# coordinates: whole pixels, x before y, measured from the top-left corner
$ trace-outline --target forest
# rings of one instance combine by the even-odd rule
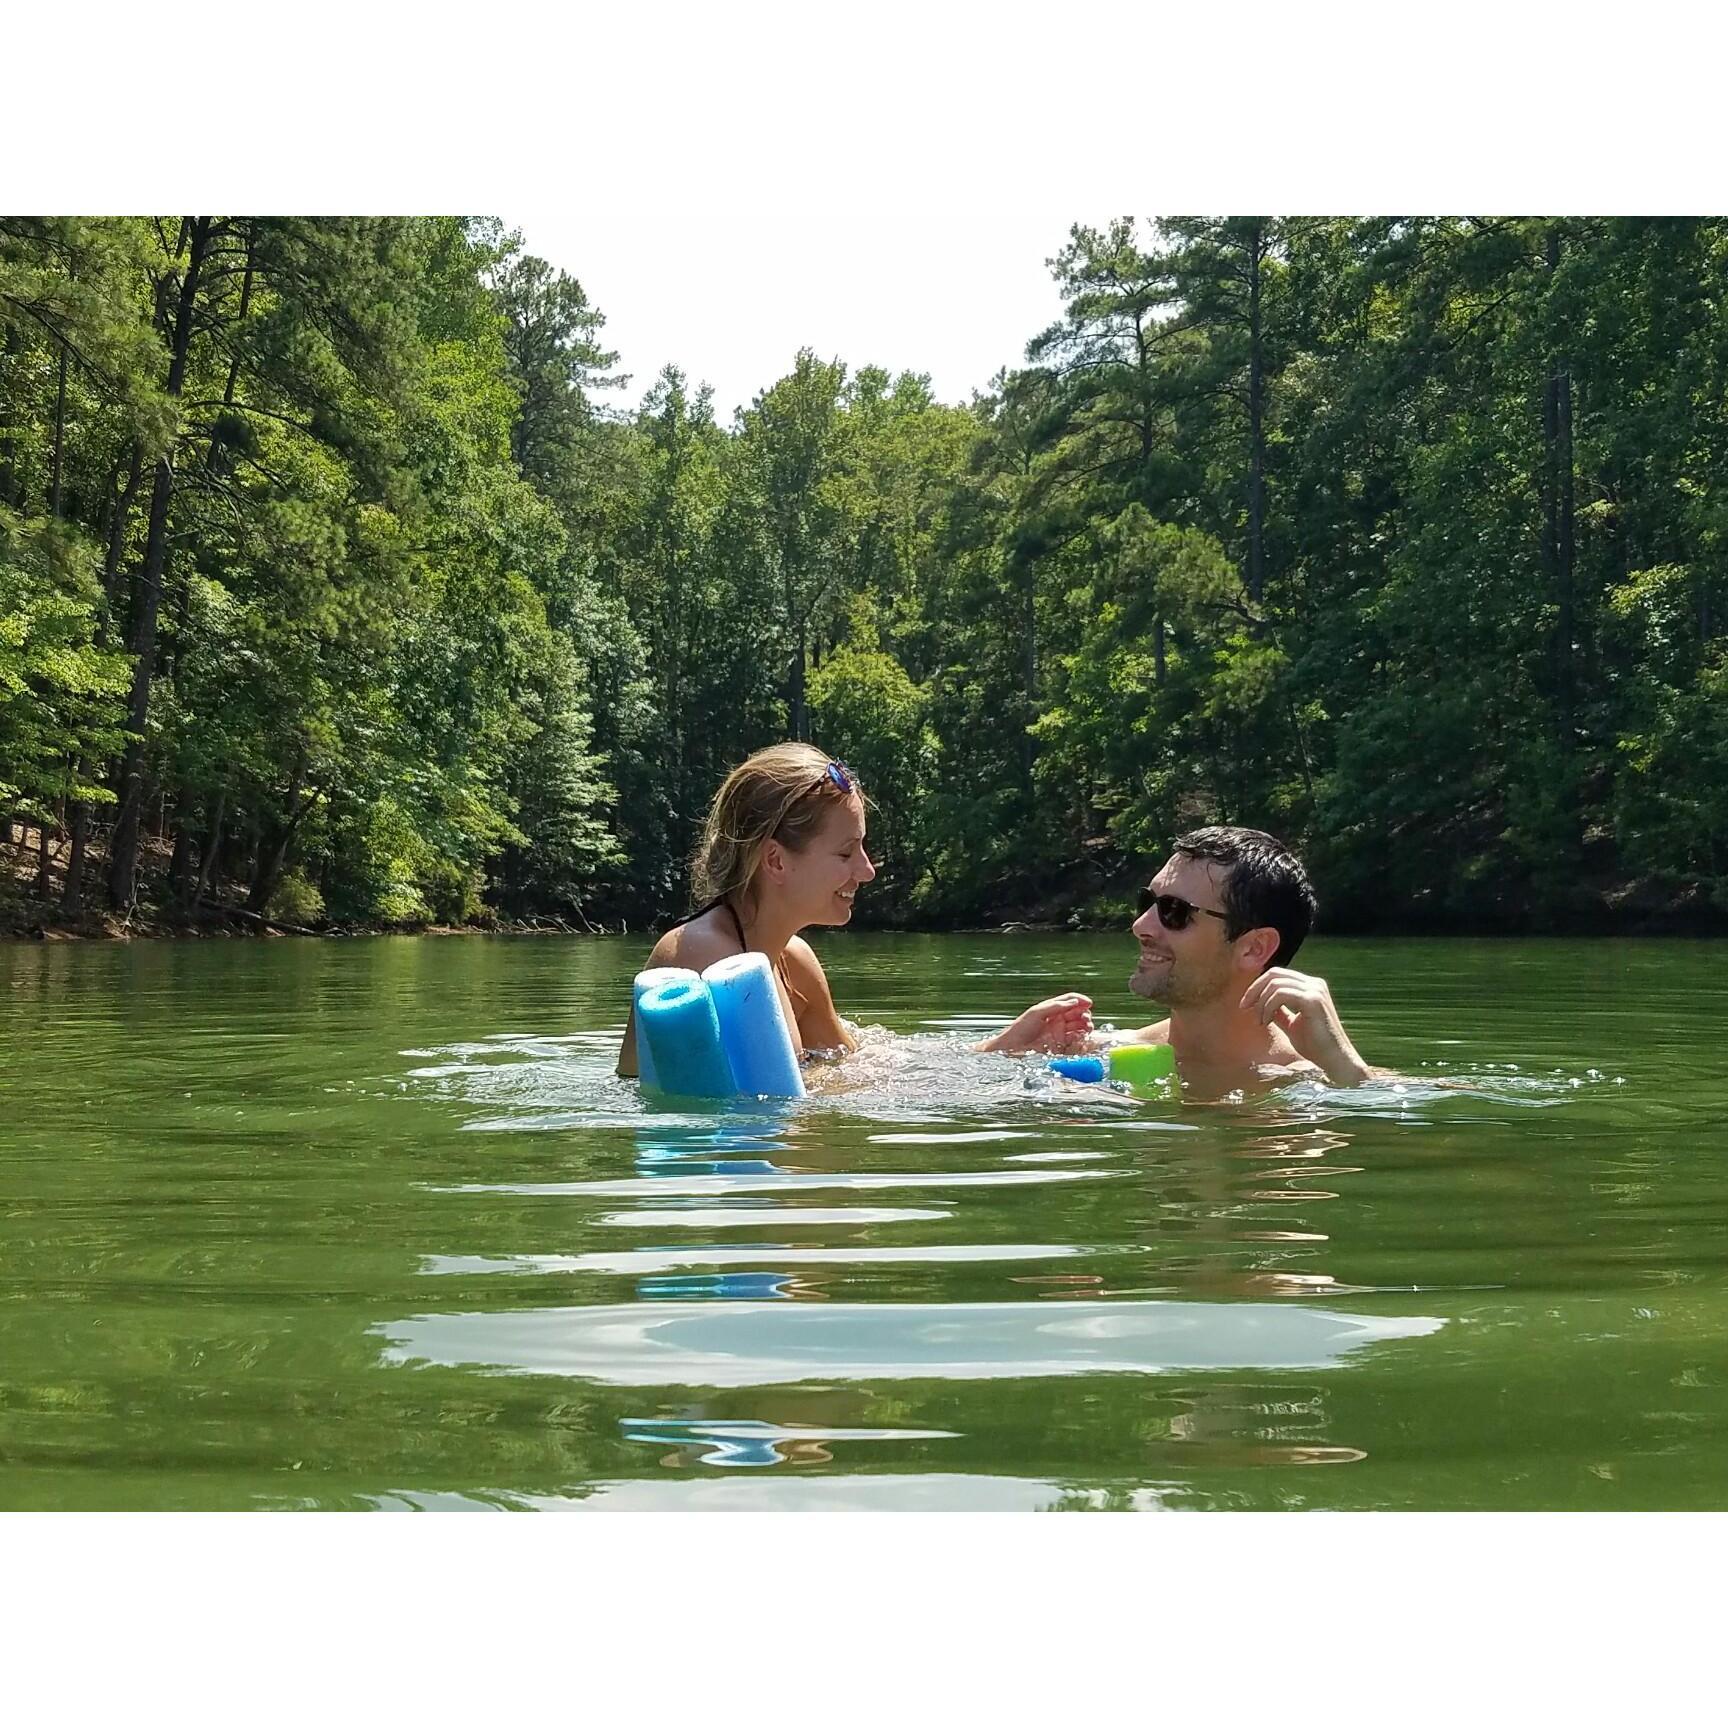
[[[896,926],[1117,921],[1175,833],[1212,819],[1269,828],[1305,854],[1331,930],[1728,929],[1728,218],[1129,218],[1074,229],[1050,264],[1065,312],[968,403],[942,403],[905,356],[795,356],[726,424],[691,373],[669,366],[627,411],[600,307],[496,218],[0,217],[0,930],[413,929],[442,925],[639,929],[685,908],[687,854],[723,772],[762,743],[810,737],[859,775],[884,866],[859,921]]]

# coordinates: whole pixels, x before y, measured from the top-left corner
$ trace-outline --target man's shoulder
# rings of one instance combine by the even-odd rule
[[[1169,1043],[1170,1021],[1166,1019],[1157,1023],[1116,1035],[1111,1039],[1111,1043],[1161,1045]]]

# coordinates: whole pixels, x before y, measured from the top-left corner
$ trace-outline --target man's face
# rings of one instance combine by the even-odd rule
[[[1136,995],[1174,1007],[1194,1007],[1214,1000],[1238,984],[1234,946],[1228,939],[1224,919],[1194,912],[1180,931],[1164,926],[1154,905],[1136,920],[1131,928],[1140,945],[1139,960],[1128,984]],[[1224,912],[1223,888],[1229,877],[1229,866],[1178,855],[1166,862],[1149,884],[1153,893],[1174,895],[1200,908],[1220,913]]]

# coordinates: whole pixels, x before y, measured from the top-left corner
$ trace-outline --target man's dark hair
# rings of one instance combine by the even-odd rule
[[[1222,889],[1227,937],[1232,940],[1251,929],[1270,926],[1278,931],[1281,941],[1268,966],[1281,967],[1289,965],[1313,925],[1318,901],[1301,862],[1277,840],[1265,832],[1233,826],[1209,826],[1186,833],[1174,842],[1174,854],[1229,867]]]

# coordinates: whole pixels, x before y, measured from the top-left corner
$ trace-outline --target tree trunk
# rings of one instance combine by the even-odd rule
[[[4,387],[0,389],[0,505],[16,506],[20,490],[16,466],[16,429],[20,396],[17,360],[23,349],[23,338],[15,324],[7,327],[4,349]]]
[[[806,702],[806,668],[807,642],[805,625],[801,620],[797,627],[795,656],[791,670],[790,707],[790,727],[792,738],[798,741],[808,741],[808,724]]]
[[[1036,746],[1030,729],[1036,717],[1038,674],[1036,619],[1036,572],[1031,563],[1022,566],[1022,609],[1023,659],[1022,663],[1024,704],[1018,751],[1024,788],[1029,798],[1032,794]]]
[[[36,890],[37,898],[46,902],[51,896],[51,839],[55,829],[48,823],[44,822],[39,829],[39,853]]]
[[[255,235],[249,227],[246,242],[246,256],[240,301],[236,325],[243,324],[248,315],[253,291],[255,260]],[[240,365],[240,354],[237,349],[232,357],[222,398],[224,411],[232,411]],[[217,438],[213,435],[206,453],[204,466],[207,472],[213,468],[218,445]]]
[[[1560,583],[1559,602],[1560,694],[1566,746],[1570,750],[1575,723],[1575,664],[1577,631],[1575,549],[1575,471],[1573,441],[1573,399],[1569,367],[1560,369],[1557,379],[1557,425],[1559,436],[1557,454],[1560,480],[1558,562]]]
[[[119,572],[131,510],[141,483],[143,468],[141,447],[134,441],[132,448],[129,473],[124,489],[114,501],[104,562],[103,586],[111,616],[117,613],[119,600]]]
[[[209,827],[202,844],[198,873],[190,908],[195,916],[199,911],[206,893],[212,885],[216,861],[220,850],[226,790],[218,792]]]
[[[189,823],[183,820],[176,825],[175,840],[169,870],[169,894],[176,899],[184,899],[187,883],[190,873],[191,848],[192,844]]]
[[[159,676],[172,678],[177,668],[180,649],[186,638],[190,601],[190,584],[188,580],[176,580],[173,613],[174,626],[162,656]],[[255,266],[255,237],[249,228],[246,239],[245,264],[236,326],[243,324],[248,314],[253,293]],[[241,360],[237,349],[231,358],[222,396],[222,410],[225,417],[233,409]],[[219,470],[218,456],[222,446],[217,422],[214,426],[202,462],[203,473],[214,474]],[[230,461],[220,466],[230,475],[236,465]]]
[[[675,825],[683,820],[686,807],[686,781],[690,767],[684,742],[685,727],[682,697],[684,594],[681,546],[676,508],[668,510],[664,626],[661,646],[664,657],[664,715],[671,729],[669,795]],[[669,497],[676,501],[683,465],[675,456],[671,466]],[[677,833],[682,848],[683,833]]]
[[[135,890],[146,732],[156,649],[157,622],[168,555],[168,516],[173,490],[173,454],[171,444],[156,465],[144,562],[135,589],[129,649],[136,656],[127,727],[133,736],[125,754],[117,815],[111,842],[109,893],[116,908],[130,904]],[[201,269],[211,240],[212,217],[189,218],[189,254],[178,297],[166,394],[175,403],[182,391],[190,346]]]
[[[59,356],[50,488],[50,514],[57,521],[62,513],[62,485],[68,358],[67,346],[62,342]]]
[[[70,815],[70,845],[61,905],[61,912],[69,918],[82,914],[82,881],[84,872],[87,843],[89,810],[86,801],[80,800],[72,805]],[[80,763],[79,780],[83,781],[89,771],[89,763]]]
[[[1552,653],[1557,725],[1562,751],[1571,752],[1574,726],[1575,580],[1575,495],[1572,392],[1569,369],[1561,355],[1552,355],[1544,388],[1545,506],[1544,559],[1557,612]],[[1551,281],[1561,259],[1561,239],[1558,227],[1549,227],[1545,256]]]
[[[292,842],[303,819],[315,800],[316,792],[301,795],[306,763],[303,755],[295,768],[288,795],[288,819],[274,828],[267,840],[261,832],[258,858],[248,905],[254,911],[263,915],[280,881]]]
[[[267,840],[261,839],[248,905],[251,910],[261,915],[266,911],[280,881],[293,833],[291,828],[283,825],[276,828]]]
[[[1263,598],[1265,573],[1264,539],[1265,387],[1262,316],[1263,261],[1265,254],[1264,226],[1255,223],[1249,249],[1249,327],[1250,342],[1249,369],[1250,464],[1248,496],[1248,590],[1251,602],[1258,608]]]

